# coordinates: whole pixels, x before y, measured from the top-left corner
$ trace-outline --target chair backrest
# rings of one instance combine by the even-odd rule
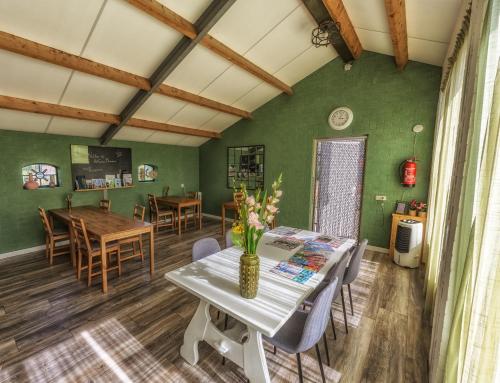
[[[156,198],[156,196],[152,194],[148,194],[148,200],[151,213],[157,214],[158,210],[158,206]]]
[[[360,264],[362,259],[368,243],[368,239],[363,239],[355,249],[351,258],[348,266],[346,269],[343,280],[342,284],[349,284],[353,282],[357,277],[359,273],[360,268]]]
[[[231,229],[226,232],[225,242],[226,244],[226,248],[232,247],[234,245],[232,239],[232,229]]]
[[[326,329],[330,313],[332,302],[334,298],[334,294],[337,287],[340,284],[337,278],[333,278],[320,293],[316,297],[306,319],[300,341],[297,347],[297,352],[303,352],[310,349],[312,347],[321,339]]]
[[[99,205],[100,208],[104,210],[111,211],[111,200],[103,199],[104,200],[100,200]]]
[[[220,245],[216,239],[212,238],[204,238],[195,242],[192,249],[192,261],[194,262],[221,251]]]
[[[233,200],[235,204],[236,209],[239,210],[239,208],[242,201],[243,203],[244,197],[244,193],[242,192],[234,192],[233,195]]]
[[[170,187],[168,185],[164,187],[163,192],[163,196],[168,196],[169,191]]]
[[[39,207],[38,209],[39,213],[42,223],[44,230],[48,236],[52,236],[53,232],[48,219],[45,211],[43,208]]]
[[[134,207],[133,216],[134,221],[143,222],[144,222],[145,212],[145,207],[141,205],[136,204]]]
[[[350,252],[346,251],[341,258],[337,263],[328,273],[325,278],[325,281],[331,281],[337,278],[338,282],[335,290],[333,299],[336,299],[340,292],[340,290],[343,284],[343,279],[348,262],[351,256]]]
[[[88,234],[86,228],[84,220],[78,217],[70,216],[71,222],[71,227],[72,233],[75,239],[78,251],[82,251],[83,250],[87,252],[87,254],[91,254],[92,250]]]

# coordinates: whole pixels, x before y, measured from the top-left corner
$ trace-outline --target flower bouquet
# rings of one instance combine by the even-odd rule
[[[241,185],[241,189],[244,199],[240,205],[238,211],[238,220],[233,227],[232,232],[233,243],[242,248],[244,252],[240,259],[240,293],[245,298],[254,298],[257,294],[259,274],[259,259],[256,253],[257,246],[267,226],[272,223],[279,212],[277,206],[283,193],[280,189],[282,178],[281,173],[277,180],[273,182],[271,195],[258,189],[255,196],[249,196],[244,184]]]

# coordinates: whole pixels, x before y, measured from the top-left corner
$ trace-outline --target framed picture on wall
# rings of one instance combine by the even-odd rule
[[[239,187],[241,184],[245,184],[248,190],[253,190],[265,187],[264,186],[264,159],[265,149],[264,145],[256,145],[250,146],[227,147],[227,188]]]

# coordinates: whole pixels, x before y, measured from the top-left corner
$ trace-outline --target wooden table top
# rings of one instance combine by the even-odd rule
[[[158,202],[173,205],[185,205],[183,206],[201,204],[201,200],[182,196],[165,196],[161,197],[156,197],[156,198]]]
[[[84,220],[87,230],[94,235],[99,236],[112,235],[118,233],[124,233],[149,232],[152,226],[151,223],[135,221],[128,217],[101,209],[94,206],[79,206],[71,208],[71,213],[67,208],[49,210],[50,214],[59,219],[68,222],[70,221],[70,215]]]
[[[249,326],[268,336],[273,336],[324,278],[330,268],[337,263],[341,256],[356,243],[350,238],[332,252],[323,268],[304,284],[299,283],[273,273],[269,271],[280,262],[289,259],[291,255],[301,249],[301,246],[291,251],[283,250],[268,244],[280,236],[271,231],[264,234],[256,249],[260,259],[260,276],[258,293],[256,299],[246,299],[241,297],[239,290],[239,264],[242,250],[236,247],[231,247],[165,274],[166,279]],[[293,236],[300,239],[313,239],[321,234],[303,230]]]
[[[236,205],[234,201],[228,201],[223,203],[223,207],[227,209],[235,209],[236,207]]]

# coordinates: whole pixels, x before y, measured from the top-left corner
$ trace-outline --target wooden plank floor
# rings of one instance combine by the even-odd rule
[[[199,382],[246,382],[241,369],[230,362],[223,366],[219,355],[206,344],[200,345],[200,363],[192,368],[178,355],[183,333],[197,305],[197,299],[163,279],[164,273],[190,262],[191,246],[201,237],[215,237],[223,244],[219,221],[205,219],[202,232],[191,229],[180,237],[170,232],[161,233],[156,239],[156,273],[151,280],[147,267],[136,261],[126,262],[121,279],[110,274],[108,295],[103,295],[97,283],[89,289],[83,281],[78,282],[66,257],[59,257],[51,268],[41,252],[0,260],[0,382],[47,382],[52,381],[101,382]],[[404,269],[393,264],[387,255],[368,251],[363,261],[365,277],[353,284],[355,316],[349,315],[349,334],[345,334],[339,303],[335,304],[337,338],[335,342],[330,327],[328,332],[331,366],[325,367],[328,380],[334,382],[426,382],[429,329],[422,317],[423,304],[421,271]],[[275,355],[267,352],[268,364],[273,382],[298,381],[295,358],[282,352]],[[314,351],[303,356],[304,377],[306,382],[321,381]]]

